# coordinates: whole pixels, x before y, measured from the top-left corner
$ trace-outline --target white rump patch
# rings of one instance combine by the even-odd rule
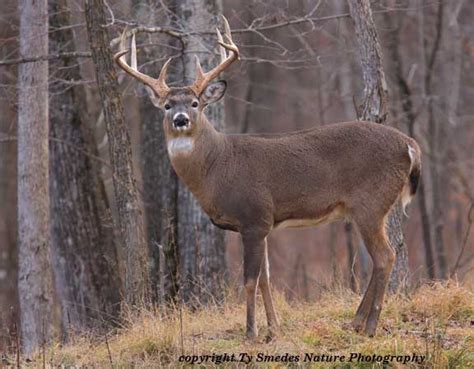
[[[192,152],[194,148],[194,139],[189,137],[180,137],[169,140],[169,141],[167,145],[168,152],[170,156],[173,156],[181,154],[188,154]]]

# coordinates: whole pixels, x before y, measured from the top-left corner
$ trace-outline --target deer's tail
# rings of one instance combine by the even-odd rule
[[[421,154],[419,146],[417,145],[415,141],[413,141],[407,144],[408,150],[408,155],[410,159],[410,169],[409,173],[408,180],[402,191],[401,198],[402,205],[404,214],[407,216],[405,209],[412,199],[416,193],[419,185],[419,181],[421,174]]]

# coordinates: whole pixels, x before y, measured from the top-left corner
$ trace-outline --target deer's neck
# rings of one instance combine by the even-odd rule
[[[187,137],[167,137],[167,143],[168,153],[173,167],[178,176],[199,200],[205,195],[205,185],[206,179],[223,150],[225,145],[225,136],[215,130],[211,123],[203,116],[201,120],[199,132],[195,135]]]

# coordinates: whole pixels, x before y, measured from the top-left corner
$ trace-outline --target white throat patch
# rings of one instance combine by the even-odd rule
[[[180,154],[187,154],[191,153],[194,147],[194,139],[189,137],[180,137],[169,140],[167,146],[168,152],[170,156],[174,156]]]

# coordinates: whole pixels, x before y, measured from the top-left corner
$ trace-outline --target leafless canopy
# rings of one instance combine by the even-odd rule
[[[224,27],[224,37],[218,29],[216,29],[218,42],[220,46],[219,50],[221,58],[221,63],[211,70],[205,73],[202,68],[198,57],[196,55],[196,81],[189,87],[198,97],[209,83],[234,62],[239,59],[239,49],[232,40],[230,27],[226,18],[222,16]],[[135,34],[132,35],[131,45],[131,49],[125,49],[126,39],[126,29],[122,35],[119,52],[115,54],[114,58],[120,67],[127,73],[153,89],[156,94],[161,98],[167,95],[170,89],[166,82],[167,69],[171,60],[171,58],[166,61],[162,68],[158,80],[138,71],[137,63]],[[125,56],[131,50],[131,66],[126,63]]]

